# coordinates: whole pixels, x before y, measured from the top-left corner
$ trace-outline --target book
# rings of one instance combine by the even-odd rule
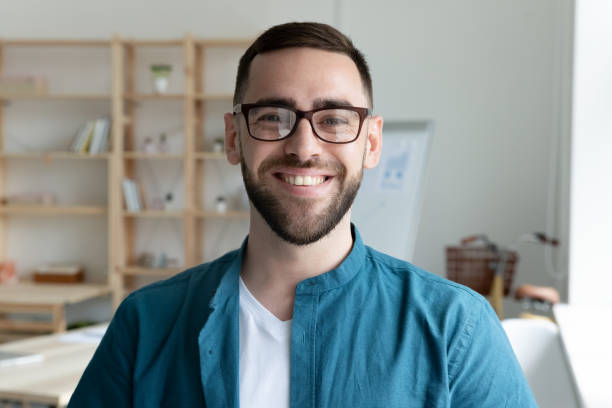
[[[122,186],[126,207],[128,211],[133,212],[140,211],[142,208],[139,195],[137,186],[134,180],[128,179],[127,178],[122,181]]]
[[[110,127],[110,123],[109,119],[105,118],[100,118],[94,121],[94,127],[92,139],[88,151],[89,154],[98,154],[106,150],[106,145],[108,138],[108,134]]]
[[[83,143],[79,146],[80,148],[78,152],[81,153],[87,153],[88,151],[93,138],[95,127],[95,121],[92,121],[88,122],[89,125],[87,129],[87,132],[84,138]]]
[[[0,350],[0,368],[9,367],[26,364],[36,363],[44,361],[44,356],[40,354],[34,353],[17,352],[11,351],[6,351]]]
[[[94,125],[94,121],[88,121],[80,127],[75,137],[71,146],[71,151],[77,153],[86,152],[88,143],[92,135]]]

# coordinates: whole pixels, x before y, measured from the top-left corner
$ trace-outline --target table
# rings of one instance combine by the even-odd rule
[[[66,406],[82,374],[93,355],[100,339],[100,334],[105,330],[107,323],[72,331],[66,333],[46,335],[8,343],[0,345],[0,351],[8,351],[25,352],[41,354],[45,359],[41,362],[30,363],[8,367],[0,367],[0,400],[8,399],[20,402],[26,407],[33,403],[47,404],[62,407]]]
[[[65,306],[109,294],[111,289],[106,285],[84,284],[60,284],[25,282],[21,282],[14,284],[6,284],[0,285],[0,331],[46,333],[58,333],[66,330]],[[15,319],[2,314],[51,314],[51,321]]]
[[[559,326],[562,340],[567,357],[570,364],[577,391],[583,407],[588,408],[612,408],[612,394],[610,390],[610,385],[612,365],[612,308],[577,306],[557,303],[554,307],[554,315]]]

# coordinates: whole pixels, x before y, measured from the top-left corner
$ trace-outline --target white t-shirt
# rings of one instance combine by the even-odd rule
[[[290,354],[291,320],[282,321],[269,311],[257,301],[240,278],[239,289],[240,294],[239,307],[239,393],[241,407],[258,408],[289,408]]]

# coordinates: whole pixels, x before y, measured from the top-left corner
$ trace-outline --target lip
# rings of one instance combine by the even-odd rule
[[[333,173],[329,171],[313,168],[278,168],[272,173],[277,177],[278,175],[285,174],[293,176],[317,176],[330,177],[334,177]]]
[[[275,183],[284,191],[285,191],[291,195],[308,198],[322,197],[328,194],[335,176],[320,170],[312,169],[284,169],[281,171],[276,171],[272,173]],[[315,186],[300,186],[289,184],[282,179],[283,174],[294,176],[322,176],[327,177],[325,181]]]

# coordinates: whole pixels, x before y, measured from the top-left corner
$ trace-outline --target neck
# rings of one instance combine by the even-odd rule
[[[299,246],[286,242],[273,232],[254,208],[251,212],[251,222],[246,254],[243,262],[241,275],[248,288],[260,303],[282,320],[291,318],[296,287],[299,282],[324,273],[337,267],[350,252],[353,244],[350,222],[350,210],[335,228],[327,235],[318,241],[307,245]]]

